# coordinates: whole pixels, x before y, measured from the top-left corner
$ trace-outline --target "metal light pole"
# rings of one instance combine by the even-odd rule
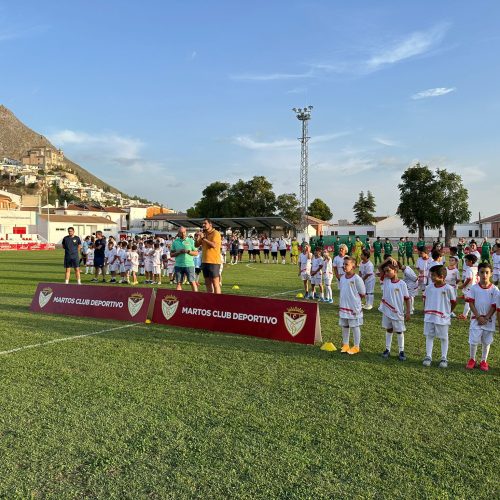
[[[296,114],[298,120],[302,121],[302,137],[298,139],[301,143],[301,155],[300,178],[300,200],[302,216],[301,219],[301,230],[305,230],[307,227],[307,222],[306,217],[309,203],[308,202],[308,141],[310,138],[308,135],[308,122],[311,117],[311,112],[314,106],[310,106],[303,108],[293,108],[293,110]]]

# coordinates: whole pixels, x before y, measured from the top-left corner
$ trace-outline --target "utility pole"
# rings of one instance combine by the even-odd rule
[[[308,142],[310,138],[308,135],[308,122],[311,118],[311,112],[314,106],[309,106],[302,109],[300,108],[293,108],[293,110],[296,114],[298,120],[302,121],[302,137],[298,139],[301,143],[300,177],[299,186],[299,197],[301,208],[301,215],[302,213],[300,229],[304,232],[307,227],[307,221],[306,217],[309,204],[308,199]]]

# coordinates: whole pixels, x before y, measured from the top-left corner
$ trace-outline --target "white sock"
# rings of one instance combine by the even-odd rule
[[[477,353],[478,345],[472,344],[470,346],[470,358],[475,360],[476,358]]]
[[[484,344],[483,342],[482,347],[482,354],[481,361],[487,361],[487,359],[489,352],[490,348],[490,344]]]
[[[360,346],[361,333],[360,328],[359,326],[352,328],[353,332],[354,341],[354,345],[358,347]]]
[[[432,359],[432,355],[434,338],[432,337],[428,337],[427,335],[426,340],[426,357],[428,357]]]
[[[410,311],[413,312],[414,312],[414,297],[410,297]]]
[[[350,334],[349,327],[342,327],[342,330],[343,344],[349,344],[349,340]]]
[[[404,351],[404,333],[397,333],[397,337],[399,352],[400,352]]]
[[[69,280],[65,280],[65,284],[69,284]]]
[[[470,307],[469,303],[466,302],[464,308],[463,312],[462,314],[467,317],[470,309]]]
[[[366,295],[366,305],[368,305],[373,306],[374,298],[374,294],[372,293],[370,293]]]
[[[392,340],[392,332],[386,332],[386,349],[391,350]]]
[[[78,279],[77,282],[79,284],[81,284],[81,279]]]
[[[447,359],[448,346],[449,342],[448,339],[441,339],[441,353],[442,358]]]
[[[326,298],[329,300],[331,300],[333,296],[332,294],[332,290],[331,285],[327,285],[326,288]]]

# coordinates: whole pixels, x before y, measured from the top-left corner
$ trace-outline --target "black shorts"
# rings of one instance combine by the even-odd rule
[[[285,250],[281,250],[279,251],[281,256],[284,257],[286,256],[286,248]]]
[[[202,263],[202,265],[201,269],[203,273],[204,278],[209,278],[211,279],[220,277],[220,264],[216,264]]]
[[[279,252],[271,252],[272,257],[275,258],[277,257],[278,253]]]
[[[242,255],[244,250],[242,249],[238,249],[238,254],[241,255]]]
[[[264,254],[264,255],[268,256],[269,254],[269,249],[265,249],[263,250]]]
[[[78,256],[65,256],[64,261],[64,266],[66,269],[71,268],[79,268],[79,262],[80,260]]]
[[[253,251],[256,256],[260,255],[260,249],[254,249],[254,251]]]

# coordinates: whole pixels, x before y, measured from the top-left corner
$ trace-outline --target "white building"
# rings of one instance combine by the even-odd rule
[[[70,204],[65,207],[57,207],[55,210],[56,215],[83,216],[96,216],[105,218],[117,225],[117,230],[128,230],[127,213],[125,210],[115,206],[111,207],[103,207],[98,205],[94,205],[90,203],[74,204]]]
[[[37,221],[37,232],[50,243],[60,244],[62,240],[68,233],[68,227],[74,227],[76,235],[83,239],[86,236],[90,236],[98,231],[102,231],[105,236],[117,236],[119,230],[116,223],[108,219],[101,216],[91,216],[87,215],[83,216],[75,215],[45,215],[38,214]]]
[[[12,234],[16,233],[25,234],[37,234],[37,211],[33,210],[29,211],[16,209],[17,210],[0,210],[0,234]]]

